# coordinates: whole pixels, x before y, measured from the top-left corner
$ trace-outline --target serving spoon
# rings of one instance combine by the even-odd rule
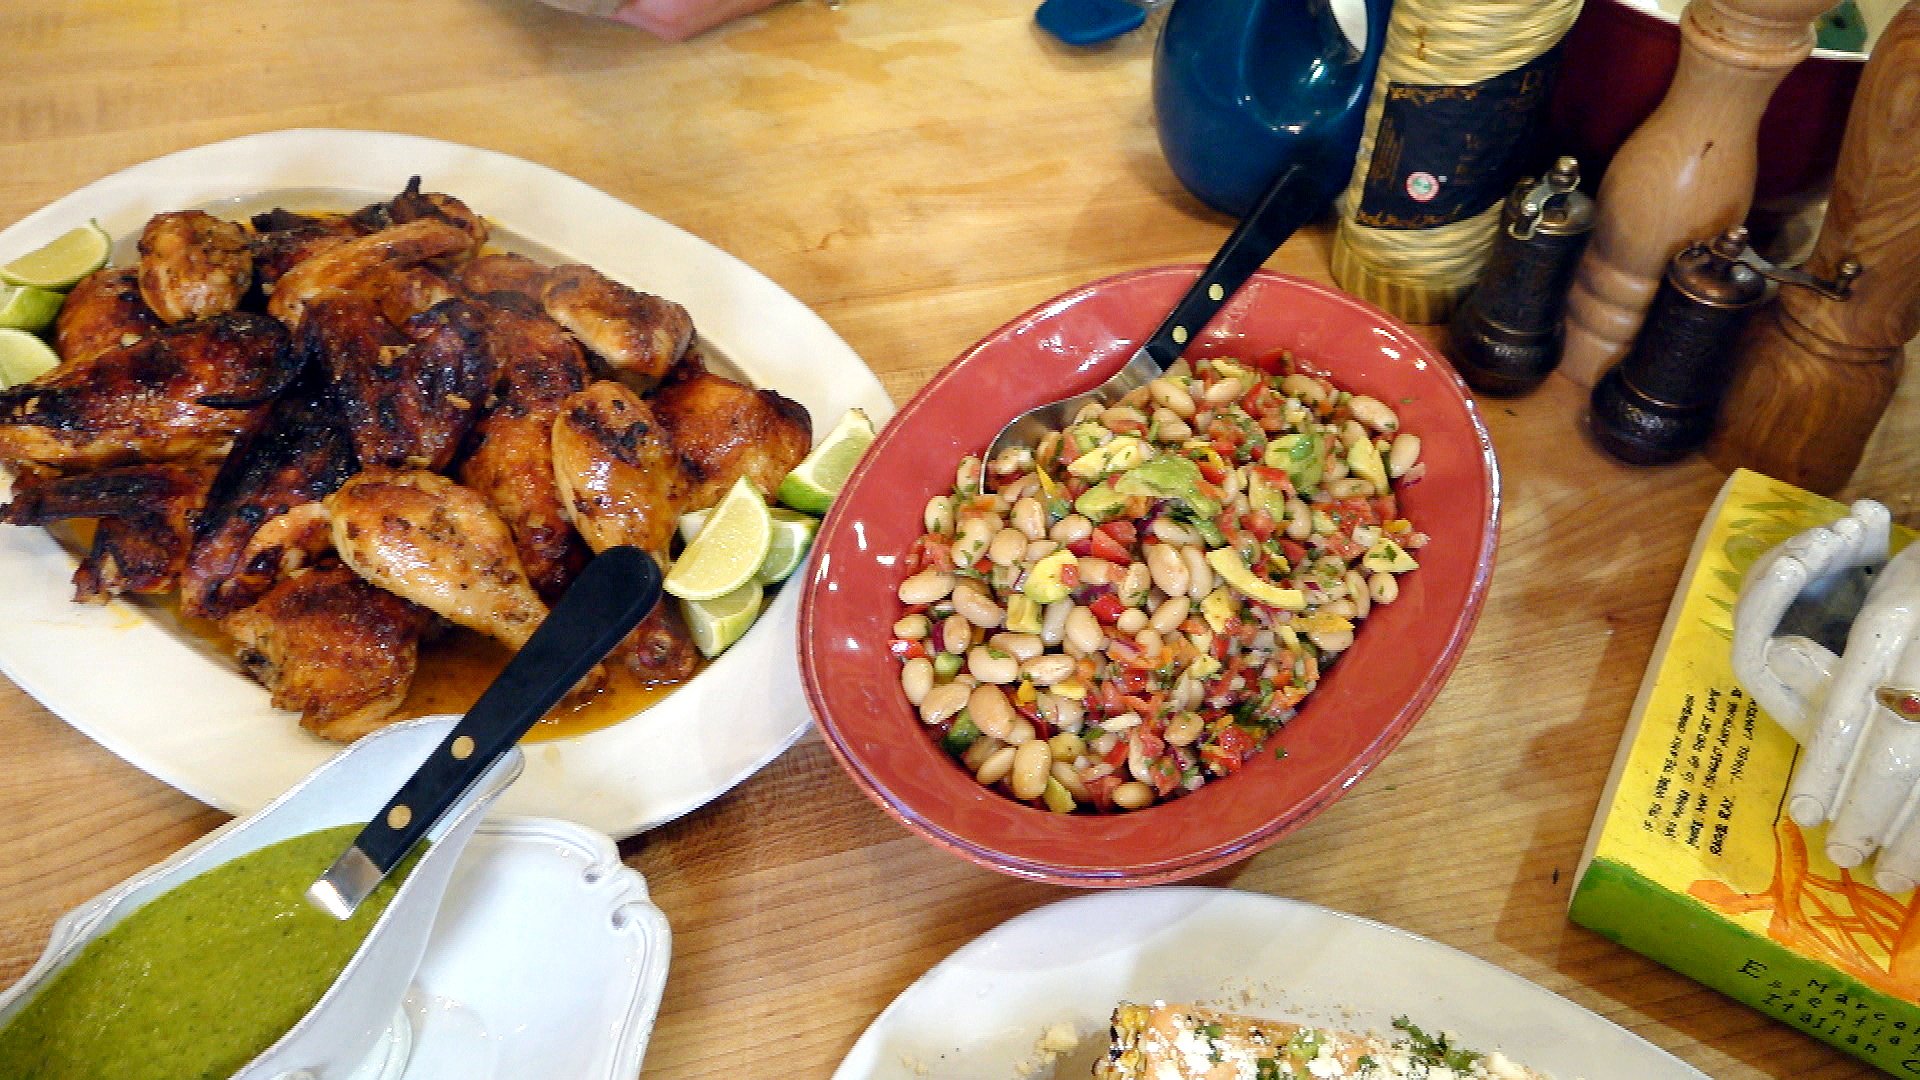
[[[1331,104],[1310,96],[1295,100],[1302,114],[1291,123],[1268,120],[1274,127],[1292,132],[1293,157],[1283,165],[1255,206],[1241,221],[1168,316],[1116,374],[1091,391],[1040,405],[1011,420],[989,444],[982,463],[991,463],[1006,449],[1034,445],[1048,432],[1064,429],[1088,403],[1110,404],[1162,375],[1239,289],[1298,228],[1320,213],[1347,184],[1373,80],[1373,63],[1385,34],[1385,3],[1367,5],[1366,49],[1351,49],[1352,78],[1343,96]],[[1323,57],[1302,53],[1303,62],[1324,67]]]
[[[341,856],[305,893],[310,904],[335,918],[346,919],[434,825],[550,709],[649,613],[660,597],[662,576],[657,560],[635,547],[611,547],[589,562],[532,635],[459,722]]]

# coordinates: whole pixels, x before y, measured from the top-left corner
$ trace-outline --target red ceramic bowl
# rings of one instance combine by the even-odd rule
[[[1032,406],[1095,386],[1119,368],[1198,274],[1198,267],[1167,267],[1127,273],[1075,289],[1028,312],[970,349],[931,380],[882,433],[823,521],[798,623],[801,671],[809,702],[833,753],[867,795],[910,829],[965,859],[1017,876],[1080,887],[1174,882],[1247,857],[1314,817],[1397,745],[1436,694],[1460,656],[1481,608],[1495,555],[1499,484],[1490,440],[1460,380],[1436,353],[1378,310],[1324,286],[1262,271],[1249,281],[1189,351],[1191,355],[1251,356],[1286,347],[1348,388],[1393,404],[1407,430],[1421,434],[1427,475],[1403,492],[1404,513],[1432,537],[1418,570],[1401,578],[1400,598],[1367,617],[1356,643],[1273,742],[1288,751],[1284,761],[1263,753],[1240,773],[1163,804],[1133,813],[1061,816],[1027,806],[981,786],[934,743],[900,688],[899,663],[888,652],[905,552],[920,534],[925,501],[950,490],[960,458],[981,451],[1007,420]]]

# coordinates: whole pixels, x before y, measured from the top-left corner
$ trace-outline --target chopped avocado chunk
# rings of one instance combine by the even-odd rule
[[[1110,484],[1103,483],[1090,488],[1075,501],[1074,509],[1096,523],[1104,522],[1119,516],[1124,512],[1129,497],[1120,493]]]
[[[1371,483],[1377,493],[1384,494],[1390,490],[1385,466],[1377,448],[1369,438],[1356,441],[1349,449],[1347,459],[1349,467],[1354,475]]]
[[[1015,593],[1008,597],[1007,607],[1006,626],[1010,632],[1017,633],[1037,634],[1042,632],[1043,626],[1041,603],[1029,594]],[[1061,591],[1063,597],[1065,592],[1063,585]],[[1057,551],[1047,557],[1061,553]],[[1059,575],[1055,572],[1056,583]]]
[[[1381,571],[1398,574],[1414,570],[1418,565],[1411,555],[1392,540],[1383,537],[1363,556],[1363,566],[1370,571]]]
[[[1146,443],[1137,436],[1122,435],[1084,452],[1068,466],[1069,471],[1082,478],[1091,479],[1132,468],[1147,460],[1149,450]]]
[[[1057,814],[1069,814],[1074,810],[1076,805],[1072,796],[1057,778],[1048,776],[1043,796],[1043,800],[1048,809]]]
[[[1306,608],[1305,596],[1300,590],[1285,589],[1256,577],[1249,569],[1236,550],[1229,548],[1221,548],[1209,552],[1206,557],[1208,562],[1229,586],[1257,602],[1281,609],[1297,611]]]
[[[1200,534],[1205,545],[1209,548],[1221,547],[1226,544],[1225,537],[1211,515],[1202,517],[1196,513],[1186,515],[1176,514],[1175,517],[1183,521]]]
[[[1281,436],[1269,443],[1263,462],[1270,467],[1281,468],[1287,472],[1296,490],[1303,495],[1311,494],[1320,485],[1324,471],[1324,444],[1319,431]]]
[[[1238,613],[1239,604],[1227,586],[1217,587],[1203,599],[1201,605],[1202,616],[1215,633],[1225,632],[1228,622]]]
[[[957,756],[963,754],[982,734],[964,709],[956,715],[942,739],[942,745],[948,752]]]
[[[1287,494],[1280,486],[1269,482],[1255,471],[1248,470],[1247,492],[1249,501],[1254,508],[1265,511],[1278,522],[1286,519]]]
[[[1010,627],[1015,610],[1011,600],[1022,600],[1034,607],[1054,603],[1066,597],[1070,591],[1062,577],[1064,567],[1077,563],[1076,557],[1069,549],[1061,548],[1041,558],[1028,573],[1020,588],[1021,594],[1011,598],[1008,610]],[[1039,633],[1039,614],[1035,610],[1032,629],[1014,628],[1016,632]]]
[[[1209,518],[1220,513],[1219,501],[1201,494],[1198,488],[1203,478],[1198,466],[1189,459],[1173,455],[1163,455],[1140,464],[1118,477],[1114,484],[1115,490],[1124,495],[1183,501],[1196,516]]]

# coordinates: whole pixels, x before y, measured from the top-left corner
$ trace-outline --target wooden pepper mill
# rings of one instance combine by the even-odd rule
[[[1669,261],[1684,246],[1743,223],[1755,186],[1758,123],[1776,86],[1815,46],[1814,20],[1832,5],[1832,0],[1691,0],[1681,19],[1682,52],[1673,80],[1660,105],[1621,148],[1607,172],[1598,195],[1598,221],[1569,295],[1561,370],[1587,387],[1628,352]]]
[[[1820,493],[1834,493],[1847,482],[1894,391],[1901,370],[1904,346],[1920,331],[1920,4],[1909,3],[1893,17],[1872,53],[1852,105],[1826,219],[1805,270],[1817,277],[1836,277],[1847,262],[1856,259],[1860,270],[1846,299],[1833,299],[1807,290],[1787,289],[1752,321],[1735,357],[1736,369],[1723,406],[1723,426],[1706,453],[1723,468],[1747,467]]]

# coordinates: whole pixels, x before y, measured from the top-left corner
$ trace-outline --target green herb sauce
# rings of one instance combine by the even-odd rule
[[[275,1043],[316,1004],[344,968],[397,890],[402,874],[391,875],[345,923],[311,908],[302,894],[359,833],[359,826],[345,826],[290,838],[220,865],[156,897],[86,946],[0,1031],[0,1076],[58,1080],[224,1080]]]

